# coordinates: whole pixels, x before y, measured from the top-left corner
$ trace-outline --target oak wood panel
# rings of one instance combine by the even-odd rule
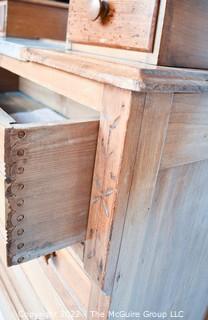
[[[167,0],[166,12],[164,22],[158,64],[161,65],[182,67],[195,68],[208,68],[208,61],[207,57],[208,53],[208,41],[207,37],[208,29],[207,19],[208,11],[208,2],[205,0],[195,1],[197,0]]]
[[[207,210],[208,206],[207,192],[208,188],[208,160],[160,171],[158,177],[152,204],[149,211],[144,214],[138,204],[138,196],[141,192],[141,182],[138,178],[137,170],[130,199],[128,217],[126,222],[120,259],[117,272],[117,281],[114,288],[112,310],[138,311],[142,313],[146,310],[163,311],[170,315],[171,310],[183,311],[184,319],[196,320],[203,319],[207,308],[208,278],[207,269],[208,253],[207,249],[208,243],[208,236],[207,232],[208,220]]]
[[[161,168],[166,168],[203,160],[208,159],[208,94],[174,94],[173,104],[167,136],[161,163]]]
[[[44,1],[40,2],[30,1],[23,1],[9,0],[7,6],[8,6],[6,24],[6,36],[29,38],[45,38],[65,41],[66,37],[68,10],[67,6],[60,6],[59,4],[55,5],[54,1]]]
[[[83,43],[121,48],[151,52],[153,48],[154,39],[157,17],[157,15],[159,0],[150,0],[146,1],[142,0],[135,1],[133,0],[126,2],[118,0],[113,0],[109,2],[110,6],[110,12],[108,16],[105,20],[91,21],[89,17],[88,8],[88,3],[83,0],[71,0],[70,3],[68,32],[68,39],[73,42]]]

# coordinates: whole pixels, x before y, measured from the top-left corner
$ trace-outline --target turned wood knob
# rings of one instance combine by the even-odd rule
[[[107,1],[103,0],[89,0],[89,11],[90,19],[93,21],[97,20],[100,16],[103,19],[108,15],[109,11],[109,3]]]

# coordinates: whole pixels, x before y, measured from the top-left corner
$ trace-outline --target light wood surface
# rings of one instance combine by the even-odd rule
[[[108,266],[111,272],[106,273],[107,264],[114,221],[117,214],[122,220],[125,215],[126,202],[128,198],[129,186],[131,179],[131,172],[134,160],[134,148],[137,143],[137,132],[131,124],[131,121],[138,120],[138,127],[140,120],[140,115],[143,104],[143,96],[139,99],[134,101],[134,106],[132,106],[132,97],[130,92],[106,86],[104,91],[103,102],[103,109],[101,114],[100,127],[97,150],[90,207],[88,225],[88,229],[85,252],[85,268],[92,278],[103,288],[109,293],[111,289],[116,261],[118,253],[120,240],[122,229],[122,221],[121,223],[121,229],[117,233],[116,243],[113,254],[114,258],[111,262],[113,265]],[[131,146],[132,156],[127,160],[127,154],[129,150],[129,141],[135,133],[135,137]],[[118,197],[122,202],[122,208],[117,209]],[[121,180],[126,179],[125,183],[121,184]]]
[[[141,63],[115,62],[108,61],[103,58],[102,60],[95,57],[89,57],[79,54],[55,52],[49,50],[45,51],[40,49],[30,48],[29,49],[28,59],[32,62],[40,63],[45,65],[90,79],[122,88],[134,91],[147,92],[147,91],[156,92],[196,92],[207,91],[207,84],[204,80],[208,78],[208,72],[200,70],[183,69],[159,67]]]
[[[65,41],[66,37],[67,22],[68,12],[68,6],[52,1],[29,1],[21,0],[17,1],[13,0],[9,0],[7,3],[6,27],[5,34],[7,36],[29,38],[45,38]]]
[[[208,240],[207,233],[207,208],[208,204],[207,193],[208,186],[207,181],[208,161],[199,162],[160,171],[157,180],[153,201],[148,214],[143,215],[136,204],[141,188],[141,181],[135,180],[129,207],[129,215],[126,222],[117,277],[117,282],[114,289],[112,310],[137,310],[142,313],[146,310],[153,310],[157,312],[164,310],[169,316],[171,311],[176,310],[183,311],[184,319],[203,319],[207,308],[207,292],[208,288],[207,265],[208,256],[207,251]],[[128,271],[131,264],[131,272]]]
[[[89,9],[90,3],[83,0],[71,0],[70,5],[68,25],[68,40],[74,42],[90,44],[135,50],[151,52],[153,48],[159,1],[157,0],[153,0],[143,1],[145,0],[123,2],[119,0],[114,0],[109,2],[110,10],[108,17],[104,19],[99,19],[96,21],[91,21],[89,13]]]
[[[66,97],[46,88],[26,79],[19,77],[19,90],[39,102],[57,111],[65,116],[70,119],[74,119],[74,120],[82,118],[87,120],[98,119],[100,113],[95,110]]]
[[[52,50],[48,50],[26,47],[26,52],[27,62],[19,61],[4,55],[0,55],[0,66],[28,79],[46,87],[58,93],[66,96],[84,105],[100,110],[103,88],[103,84],[109,84],[124,89],[140,92],[207,92],[208,88],[208,72],[201,70],[184,69],[152,66],[141,63],[128,63],[114,62],[80,54],[66,53],[56,52]]]
[[[183,165],[185,164],[208,159],[208,94],[174,94],[173,104],[168,131],[161,164],[161,168],[166,168]]]
[[[206,150],[203,146],[203,141],[206,137],[207,126],[206,115],[207,110],[206,95],[175,94],[172,101],[162,103],[162,99],[165,95],[158,96],[157,104],[150,104],[151,99],[156,99],[156,95],[149,95],[144,113],[134,172],[123,233],[110,310],[117,311],[124,310],[128,312],[133,311],[142,313],[146,310],[165,311],[170,318],[170,312],[176,310],[183,311],[184,319],[203,319],[207,309],[207,276],[206,267],[208,258],[207,251],[208,240],[207,235],[207,176],[208,156]],[[204,147],[208,143],[204,141]]]
[[[102,293],[100,289],[94,284],[90,280],[74,256],[70,253],[71,249],[70,247],[66,249],[58,251],[56,257],[50,258],[47,264],[44,258],[37,259],[29,262],[21,266],[16,266],[12,268],[6,268],[0,259],[0,303],[3,319],[18,319],[23,318],[28,320],[32,317],[38,317],[44,319],[62,319],[60,318],[87,320],[94,314],[87,310],[98,310],[103,313],[102,319],[107,319],[107,315],[110,299]]]
[[[44,87],[57,93],[65,96],[81,104],[85,105],[98,111],[101,109],[101,105],[103,90],[103,84],[71,74],[58,70],[55,68],[49,68],[43,65],[36,63],[31,63],[19,61],[5,56],[0,56],[0,66],[24,78],[34,82]]]
[[[68,33],[68,48],[77,51],[92,53],[99,55],[123,59],[133,61],[137,61],[162,66],[197,68],[208,69],[207,51],[208,43],[206,35],[208,30],[207,17],[208,5],[206,0],[163,0],[159,1],[156,24],[152,22],[152,27],[150,22],[153,17],[152,12],[154,1],[129,1],[124,3],[121,1],[111,1],[115,11],[112,12],[106,24],[99,20],[95,22],[90,21],[87,11],[88,4],[83,5],[84,1],[73,0],[71,5]],[[149,40],[149,46],[142,42]],[[128,45],[124,46],[124,44],[127,37]],[[148,19],[145,14],[149,9]],[[117,42],[122,45],[116,46]],[[132,48],[138,51],[131,51]],[[133,7],[136,9],[129,11]],[[134,28],[132,33],[131,27]]]
[[[25,261],[85,239],[91,188],[99,121],[81,120],[68,120],[56,123],[36,124],[14,124],[9,127],[7,122],[2,132],[2,142],[4,146],[1,161],[1,168],[5,162],[5,187],[6,191],[1,194],[2,204],[7,197],[5,212],[1,212],[4,222],[3,228],[7,231],[7,256],[9,265],[18,264],[20,260]],[[21,99],[21,105],[30,108],[32,104],[38,107],[38,102],[33,101],[23,95],[17,96],[9,94],[9,98],[3,94],[1,101],[2,105],[8,105],[7,109],[17,108],[16,98]],[[24,231],[18,235],[18,230]],[[24,136],[19,136],[22,132]],[[17,220],[22,217],[21,221]]]

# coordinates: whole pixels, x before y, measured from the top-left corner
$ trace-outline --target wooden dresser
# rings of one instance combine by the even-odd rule
[[[4,319],[160,319],[182,318],[186,320],[206,320],[208,307],[208,196],[208,70],[206,33],[201,34],[208,26],[205,18],[208,7],[207,1],[182,0],[114,1],[86,1],[70,0],[66,44],[43,40],[29,40],[9,38],[0,40],[0,207],[1,262],[0,267],[0,309]],[[44,111],[56,113],[54,117],[44,116],[35,121],[24,119]],[[192,32],[187,31],[191,22]]]

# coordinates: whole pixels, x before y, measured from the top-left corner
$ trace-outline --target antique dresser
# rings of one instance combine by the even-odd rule
[[[51,8],[66,10],[67,5],[45,0],[20,0],[17,6],[32,7],[33,20],[37,21],[36,29],[28,26],[35,34],[26,35],[24,28],[16,34],[17,24],[12,24],[15,1],[3,1],[1,15],[2,36],[0,42],[0,208],[1,261],[0,266],[0,309],[6,319],[162,319],[182,318],[186,320],[207,320],[208,305],[208,108],[208,19],[208,2],[204,0],[131,0],[127,1],[113,0],[70,0],[68,20],[64,20],[65,13],[59,16],[60,22],[54,32],[60,27],[63,33],[47,36],[47,30],[52,30],[45,14],[44,29],[36,16],[34,6]]]

